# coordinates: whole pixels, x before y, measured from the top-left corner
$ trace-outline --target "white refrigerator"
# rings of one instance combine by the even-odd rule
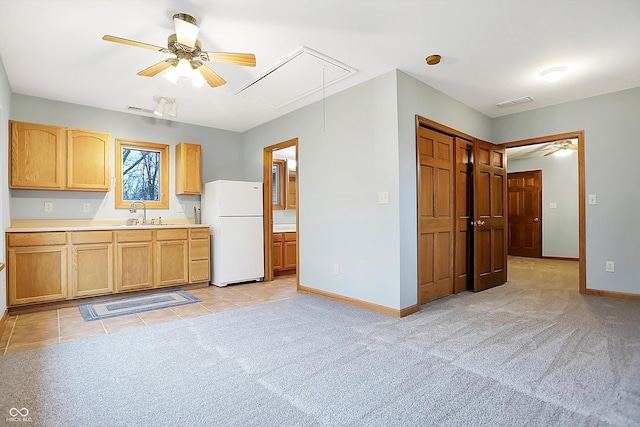
[[[220,180],[205,183],[201,198],[201,223],[210,225],[211,239],[211,267],[210,282],[217,286],[224,286],[235,283],[263,280],[264,276],[263,204],[263,186],[261,182],[252,182]]]

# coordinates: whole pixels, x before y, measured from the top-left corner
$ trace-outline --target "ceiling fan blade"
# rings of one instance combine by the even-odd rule
[[[197,68],[210,86],[214,88],[225,84],[227,82],[223,78],[209,68],[203,64]]]
[[[552,150],[543,156],[549,156],[557,152],[563,150],[560,148],[556,148]]]
[[[162,61],[147,68],[137,73],[137,75],[142,76],[150,77],[154,76],[163,71],[169,67],[173,65],[173,59],[167,59],[169,60]]]
[[[177,41],[182,45],[192,49],[195,45],[199,31],[199,27],[197,25],[197,21],[192,16],[185,14],[180,13],[173,15],[173,19],[176,31]]]
[[[122,38],[109,35],[105,35],[102,39],[106,41],[114,42],[148,49],[158,51],[165,53],[169,53],[169,50],[166,48],[158,46],[140,42]]]
[[[256,63],[256,59],[254,54],[244,53],[233,53],[211,52],[203,52],[200,54],[200,58],[205,61],[245,66],[255,67]]]

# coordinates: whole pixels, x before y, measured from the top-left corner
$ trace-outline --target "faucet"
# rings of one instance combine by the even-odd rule
[[[136,203],[142,203],[143,205],[144,210],[143,213],[143,219],[142,224],[145,225],[147,224],[146,213],[146,205],[144,202],[140,201],[135,201],[131,203],[130,213],[136,213],[137,211]]]

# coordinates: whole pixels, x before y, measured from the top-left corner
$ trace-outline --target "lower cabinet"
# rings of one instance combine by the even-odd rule
[[[152,288],[154,285],[154,277],[153,272],[154,268],[152,230],[127,230],[115,232],[116,248],[116,292],[122,292],[134,290]]]
[[[208,281],[210,260],[209,228],[166,228],[54,232],[6,232],[8,307],[101,295]]]
[[[294,232],[286,232],[282,233],[273,233],[272,244],[272,264],[274,273],[287,273],[294,272],[297,268],[297,234]]]
[[[189,248],[189,257],[190,261],[189,272],[189,283],[196,283],[210,280],[210,236],[209,229],[194,228],[189,230],[190,231]]]
[[[113,247],[111,231],[70,232],[71,248],[71,267],[70,272],[71,298],[108,294],[112,293],[114,289],[113,272]]]
[[[9,247],[7,261],[7,272],[9,284],[20,282],[21,286],[9,286],[9,305],[14,305],[67,299],[67,249],[65,245],[46,246],[18,247]]]
[[[156,271],[157,275],[156,286],[166,286],[184,284],[188,282],[188,229],[172,229],[170,230],[158,230],[156,236]]]

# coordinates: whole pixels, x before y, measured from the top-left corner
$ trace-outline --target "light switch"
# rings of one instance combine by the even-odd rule
[[[597,199],[595,194],[591,195],[588,195],[588,204],[591,205],[596,205],[597,203]]]
[[[380,192],[379,195],[379,204],[388,204],[389,202],[389,193],[387,192]]]
[[[89,203],[83,203],[83,212],[88,213],[86,212],[91,212],[91,204]]]
[[[47,212],[52,212],[53,210],[53,202],[44,202],[44,211]]]
[[[557,204],[555,202],[551,202],[549,208],[551,209],[555,209],[557,208]]]

